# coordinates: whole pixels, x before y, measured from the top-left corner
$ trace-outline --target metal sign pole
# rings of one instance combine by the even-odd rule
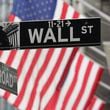
[[[105,42],[103,43],[105,54],[106,54],[107,66],[109,74],[110,74],[110,42]]]

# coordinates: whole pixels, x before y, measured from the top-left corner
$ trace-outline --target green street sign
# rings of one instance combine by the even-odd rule
[[[1,88],[10,92],[16,95],[17,95],[17,70],[8,66],[7,65],[0,62],[0,88]]]

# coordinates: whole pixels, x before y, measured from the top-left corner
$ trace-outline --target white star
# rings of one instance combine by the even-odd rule
[[[49,6],[48,8],[49,12],[51,9]]]
[[[38,12],[40,15],[42,13],[40,9]]]
[[[17,4],[17,8],[21,7],[19,6],[21,5]]]
[[[41,16],[41,20],[45,19],[43,18],[45,17]]]
[[[34,12],[33,14],[36,16],[37,14]]]
[[[36,3],[36,7],[39,8],[39,5],[37,4]]]
[[[25,17],[26,16],[22,16],[23,20]]]
[[[29,0],[30,3],[32,3],[32,0]]]
[[[54,2],[52,1],[54,0],[50,0],[50,3]]]
[[[31,6],[31,9],[34,9],[34,6]]]
[[[26,8],[24,8],[24,11],[28,11],[28,9]]]
[[[41,2],[42,7],[44,4],[44,2]]]
[[[32,17],[32,14],[28,15],[31,17]]]
[[[48,14],[47,16],[46,14],[46,18],[49,18]]]
[[[47,11],[45,7],[43,10],[45,13]]]
[[[48,4],[48,1],[46,1],[46,4]]]
[[[31,8],[27,8],[27,11],[31,10],[29,9]]]
[[[25,6],[25,3],[23,2],[22,1],[22,5]]]
[[[20,13],[22,13],[22,10],[19,10]]]
[[[27,19],[29,16],[29,14],[27,14]]]

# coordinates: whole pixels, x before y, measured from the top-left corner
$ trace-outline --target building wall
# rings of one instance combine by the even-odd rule
[[[8,17],[10,11],[11,11],[13,0],[0,0],[0,14],[1,12],[0,17],[0,21],[6,21]]]

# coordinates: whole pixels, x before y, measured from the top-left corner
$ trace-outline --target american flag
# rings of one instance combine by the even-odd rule
[[[98,64],[87,57],[83,54],[82,54],[78,48],[53,48],[49,49],[45,49],[19,50],[4,51],[0,51],[0,62],[2,62],[16,69],[17,69],[18,79],[18,95],[16,96],[8,92],[1,89],[0,90],[0,95],[5,99],[11,104],[21,110],[96,110],[94,107],[95,103],[90,109],[91,100],[94,100],[94,94],[101,76],[103,72],[103,68]],[[10,21],[14,21],[35,20],[58,19],[81,18],[82,16],[70,6],[66,3],[61,0],[25,0],[15,0],[13,9],[12,14],[10,17]],[[95,102],[99,104],[99,108],[105,103],[102,100],[98,101],[100,99],[96,98]],[[97,109],[97,110],[101,110],[102,109]]]

